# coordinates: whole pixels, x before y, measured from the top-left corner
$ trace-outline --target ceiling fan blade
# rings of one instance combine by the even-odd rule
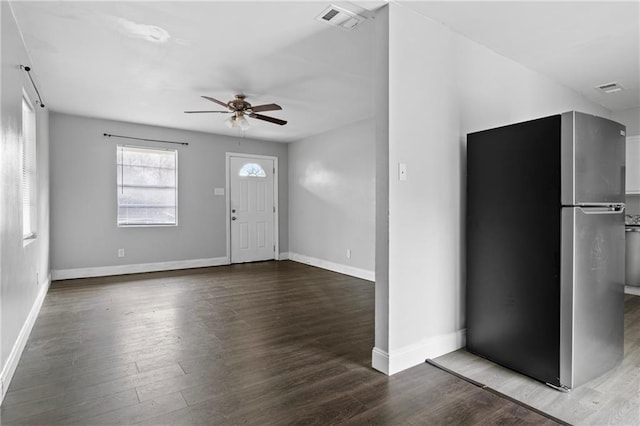
[[[276,118],[263,115],[259,114],[258,114],[253,113],[249,114],[249,117],[270,122],[276,124],[280,125],[284,125],[287,124],[287,121]]]
[[[229,105],[226,103],[216,99],[208,96],[201,96],[201,97],[210,101],[218,104],[226,108],[229,108]]]
[[[251,111],[256,112],[269,111],[278,110],[282,110],[282,107],[276,104],[272,103],[270,104],[266,104],[262,105],[254,106],[251,107]]]
[[[184,113],[230,113],[230,111],[215,111],[211,110],[213,111],[184,111]]]

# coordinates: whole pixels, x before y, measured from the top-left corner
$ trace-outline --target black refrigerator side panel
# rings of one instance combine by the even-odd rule
[[[542,381],[559,385],[560,311],[560,245],[561,237],[560,190],[560,153],[561,119],[559,115],[490,130],[469,134],[467,140],[467,280],[466,303],[467,349],[471,352]]]

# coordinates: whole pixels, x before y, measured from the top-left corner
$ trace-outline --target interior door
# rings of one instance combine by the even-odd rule
[[[266,158],[235,156],[230,156],[229,161],[230,221],[230,235],[231,263],[238,263],[275,259],[274,228],[275,215],[274,192],[274,160]]]

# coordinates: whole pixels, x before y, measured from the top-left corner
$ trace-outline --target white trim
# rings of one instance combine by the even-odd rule
[[[226,254],[230,264],[231,260],[231,230],[230,185],[229,167],[231,157],[238,157],[254,159],[265,159],[272,160],[275,169],[273,183],[274,187],[273,189],[275,213],[274,216],[274,243],[275,247],[274,254],[274,260],[280,260],[279,249],[279,198],[278,194],[279,180],[279,171],[278,156],[273,156],[261,155],[244,153],[226,152],[225,165],[226,168],[225,173],[226,223],[226,232],[227,248]]]
[[[370,281],[375,281],[375,271],[367,270],[347,265],[340,264],[325,260],[304,255],[292,252],[288,252],[289,259],[297,262],[306,264],[324,269],[359,278]]]
[[[450,333],[431,337],[421,342],[403,347],[390,353],[374,348],[372,352],[372,367],[388,375],[392,375],[399,372],[420,364],[424,363],[426,359],[435,358],[459,349],[465,346],[466,336],[466,329]]]
[[[624,292],[626,294],[640,296],[640,287],[634,286],[625,285]]]
[[[229,259],[225,257],[197,259],[138,264],[133,264],[83,268],[52,270],[52,280],[60,280],[82,278],[107,276],[149,272],[164,271],[205,267],[225,265],[229,265]]]
[[[277,260],[288,260],[290,256],[289,252],[281,252],[279,255],[279,259]]]
[[[389,355],[387,352],[376,347],[374,347],[372,351],[372,368],[373,368],[389,376]]]
[[[0,404],[5,396],[29,337],[37,318],[51,282],[51,275],[49,275],[46,281],[40,285],[40,289],[25,322],[22,327],[14,345],[0,374],[1,386],[1,391]]]

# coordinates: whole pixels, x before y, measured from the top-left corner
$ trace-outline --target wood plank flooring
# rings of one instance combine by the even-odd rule
[[[457,373],[486,385],[506,395],[569,423],[579,425],[640,425],[640,296],[625,295],[625,330],[624,359],[620,365],[603,375],[574,389],[569,393],[562,393],[530,378],[502,367],[492,362],[469,353],[462,349],[435,359],[437,363]]]
[[[151,425],[240,424],[407,424],[555,424],[547,418],[424,363],[389,378],[369,367],[374,333],[374,284],[290,261],[247,264],[169,272],[55,282],[49,292],[0,411],[2,425],[143,424]]]

